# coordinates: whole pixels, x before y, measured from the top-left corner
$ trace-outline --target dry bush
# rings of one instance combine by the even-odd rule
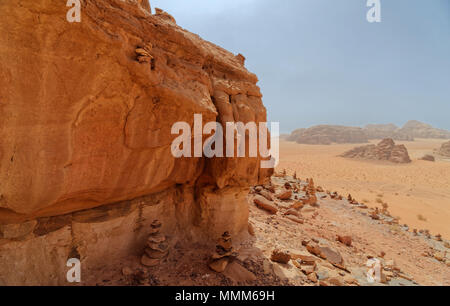
[[[423,215],[419,214],[420,215],[417,215],[418,220],[425,222],[427,222],[427,220]]]

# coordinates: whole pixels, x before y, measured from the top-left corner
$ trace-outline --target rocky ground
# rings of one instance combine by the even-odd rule
[[[281,174],[272,177],[270,185],[253,187],[249,196],[250,219],[249,224],[249,238],[241,243],[233,244],[233,251],[226,255],[219,274],[208,266],[214,253],[214,245],[209,250],[195,245],[188,248],[177,244],[169,251],[169,255],[155,267],[146,267],[140,264],[140,258],[130,258],[117,264],[115,270],[102,271],[86,280],[84,284],[111,285],[279,285],[306,286],[345,286],[388,285],[392,286],[413,285],[450,285],[450,244],[439,235],[432,238],[428,231],[411,229],[406,225],[402,225],[384,209],[370,209],[348,195],[343,196],[314,185],[313,179],[305,181]],[[380,283],[370,283],[367,277],[368,265],[377,258],[381,265]],[[98,275],[104,278],[99,282]]]

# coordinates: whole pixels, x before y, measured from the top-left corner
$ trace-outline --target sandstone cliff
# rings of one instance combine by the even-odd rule
[[[56,284],[64,280],[65,261],[70,254],[80,256],[86,269],[100,263],[106,253],[118,257],[138,249],[153,217],[161,217],[167,233],[195,240],[210,239],[227,230],[235,234],[246,232],[248,212],[246,197],[249,186],[263,182],[270,173],[259,168],[260,158],[173,158],[170,145],[177,135],[171,135],[172,123],[182,121],[192,124],[195,114],[203,114],[203,123],[212,121],[266,122],[266,114],[256,76],[245,69],[243,57],[235,55],[177,26],[173,17],[159,9],[153,16],[146,1],[100,0],[82,1],[82,19],[80,23],[67,23],[65,1],[23,1],[20,6],[12,1],[0,1],[0,140],[0,284]],[[28,269],[33,271],[26,275],[12,273]],[[37,269],[34,260],[41,260]]]

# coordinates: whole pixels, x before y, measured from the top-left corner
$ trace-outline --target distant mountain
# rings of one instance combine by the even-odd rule
[[[298,129],[293,132],[285,139],[302,144],[316,144],[327,145],[333,143],[365,143],[372,139],[383,139],[390,138],[396,141],[414,141],[415,138],[427,138],[450,139],[450,131],[434,128],[433,126],[417,121],[408,121],[401,129],[394,124],[371,124],[367,125],[363,128],[332,125],[321,125],[305,128]]]
[[[320,125],[305,129],[299,129],[293,132],[288,139],[290,141],[294,141],[301,144],[326,145],[329,145],[333,143],[367,143],[368,139],[366,134],[362,128],[356,127],[351,127],[331,125]]]
[[[381,139],[390,138],[397,141],[414,141],[414,137],[400,130],[396,125],[392,124],[370,124],[366,126],[365,125],[364,129],[369,139]]]
[[[410,136],[416,138],[427,138],[446,139],[450,139],[450,131],[445,130],[436,128],[428,124],[413,120],[407,122],[402,128],[398,130],[399,132]]]

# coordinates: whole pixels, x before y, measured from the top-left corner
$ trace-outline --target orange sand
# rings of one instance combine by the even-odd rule
[[[431,140],[419,139],[414,142],[395,142],[399,144],[405,144],[413,161],[411,164],[398,165],[386,162],[355,160],[342,158],[336,156],[358,145],[351,144],[326,146],[322,145],[302,145],[282,140],[280,142],[280,163],[277,170],[286,169],[289,175],[296,170],[299,178],[313,177],[317,185],[322,186],[325,190],[336,191],[345,196],[349,193],[360,202],[364,202],[370,207],[381,207],[380,200],[387,203],[392,216],[400,217],[400,223],[409,225],[411,229],[428,229],[433,234],[441,233],[446,239],[450,239],[450,160],[439,159],[435,162],[421,161],[417,159],[424,155],[433,153],[433,150],[440,147],[444,140]],[[419,220],[419,215],[423,216],[426,220]]]

